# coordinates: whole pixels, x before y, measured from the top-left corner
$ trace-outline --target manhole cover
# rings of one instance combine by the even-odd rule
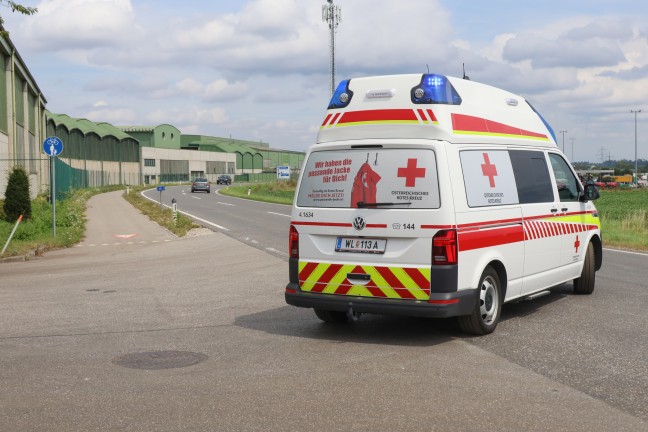
[[[200,363],[208,358],[205,354],[183,351],[155,351],[153,352],[131,353],[113,359],[112,363],[122,366],[130,368],[150,370],[155,370],[177,368],[188,367]]]

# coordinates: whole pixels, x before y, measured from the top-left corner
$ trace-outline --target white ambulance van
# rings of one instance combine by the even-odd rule
[[[362,313],[391,314],[431,317],[458,317],[462,330],[472,334],[488,334],[498,325],[503,303],[539,295],[549,288],[572,280],[575,293],[590,294],[594,289],[595,273],[602,265],[601,223],[592,200],[599,197],[595,184],[582,185],[564,155],[559,150],[553,130],[523,97],[473,81],[434,74],[358,78],[342,81],[333,96],[315,144],[308,150],[295,195],[289,237],[289,280],[284,297],[289,305],[310,308],[325,322],[340,322],[357,319]]]

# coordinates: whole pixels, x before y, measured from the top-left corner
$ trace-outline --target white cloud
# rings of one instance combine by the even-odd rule
[[[75,117],[94,115],[93,119],[121,124],[174,124],[186,133],[209,134],[264,141],[287,148],[303,149],[314,140],[328,100],[328,28],[321,18],[322,1],[284,0],[259,0],[202,2],[199,11],[172,0],[41,0],[37,16],[25,17],[15,14],[5,17],[13,39],[48,99],[48,106]],[[465,7],[465,2],[422,0],[391,2],[371,0],[338,0],[343,16],[337,32],[336,80],[366,75],[431,71],[461,77],[463,62],[472,80],[505,88],[528,98],[558,130],[581,131],[578,140],[593,146],[608,134],[610,112],[625,112],[628,105],[638,108],[648,97],[648,33],[644,3],[633,5],[632,16],[615,11],[595,14],[604,2],[592,2],[585,15],[556,2],[506,7],[496,5]]]
[[[105,122],[117,125],[127,125],[136,123],[138,116],[134,109],[128,108],[112,108],[96,107],[99,109],[92,110],[85,113],[80,116],[82,118],[86,118],[89,120],[96,122]]]
[[[40,50],[55,51],[67,51],[77,49],[91,50],[101,46],[113,46],[127,41],[135,29],[134,13],[130,0],[44,0],[37,4],[38,13],[25,21],[23,26],[18,31],[28,35],[31,44]]]

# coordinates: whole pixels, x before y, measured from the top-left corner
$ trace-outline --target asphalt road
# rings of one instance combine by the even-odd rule
[[[189,186],[168,187],[162,193],[162,204],[171,207],[171,200],[176,199],[178,211],[190,213],[201,224],[251,246],[288,261],[288,235],[291,206],[258,202],[220,195],[216,192],[224,187],[212,184],[212,193],[198,192],[192,193]],[[144,192],[144,196],[159,203],[160,193],[154,189]]]
[[[573,296],[566,285],[539,300],[505,306],[503,321],[493,335],[476,339],[461,335],[450,321],[368,316],[351,326],[327,326],[319,322],[311,311],[286,306],[283,299],[287,268],[285,259],[266,250],[276,239],[267,240],[256,231],[271,230],[270,214],[258,218],[244,200],[236,212],[245,229],[229,220],[216,202],[212,222],[230,230],[188,239],[164,238],[164,230],[118,224],[112,235],[101,233],[95,221],[86,240],[78,247],[50,253],[35,261],[0,263],[0,431],[180,431],[304,431],[392,430],[433,431],[495,430],[500,431],[648,431],[648,375],[647,256],[608,251],[593,296]],[[110,206],[124,221],[136,216],[108,200],[102,203],[92,200],[96,219],[116,219],[115,213],[98,207]],[[235,238],[240,234],[258,242],[245,244]],[[180,368],[186,357],[200,363]]]

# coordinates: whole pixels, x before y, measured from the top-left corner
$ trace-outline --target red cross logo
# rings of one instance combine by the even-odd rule
[[[575,249],[575,253],[578,253],[578,249],[581,243],[580,242],[578,236],[576,236],[576,240],[574,244]]]
[[[397,177],[403,177],[406,179],[405,186],[408,187],[415,187],[416,178],[424,178],[426,170],[425,168],[417,168],[417,159],[408,159],[407,165],[406,167],[398,168]]]
[[[495,188],[495,178],[493,177],[498,176],[496,166],[491,164],[489,159],[489,155],[487,153],[483,153],[485,164],[481,164],[482,171],[483,175],[489,177],[489,183],[491,188]]]

